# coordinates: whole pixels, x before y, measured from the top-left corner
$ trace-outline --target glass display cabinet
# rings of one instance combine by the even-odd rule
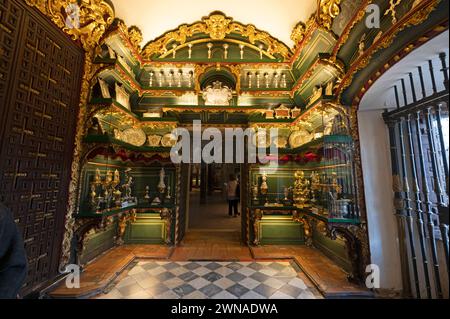
[[[354,155],[354,144],[348,129],[349,125],[346,109],[325,98],[320,98],[297,114],[290,125],[279,126],[278,136],[272,137],[270,141],[278,147],[278,154],[270,157],[277,158],[266,165],[254,164],[249,169],[249,191],[251,195],[248,202],[249,211],[253,222],[253,244],[280,242],[290,243],[292,238],[302,237],[304,242],[311,243],[311,220],[331,228],[335,225],[344,224],[359,224],[359,214],[357,202],[357,188],[355,182]],[[265,128],[269,128],[271,124],[267,123]]]

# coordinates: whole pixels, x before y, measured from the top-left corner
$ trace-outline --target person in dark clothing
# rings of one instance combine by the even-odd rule
[[[239,198],[240,192],[239,184],[234,174],[230,175],[229,181],[227,185],[227,197],[229,205],[229,216],[233,216],[233,211],[236,218],[239,214],[238,209]]]
[[[0,299],[13,299],[17,298],[18,293],[25,279],[27,272],[27,259],[22,238],[13,219],[12,213],[3,205],[0,202]]]

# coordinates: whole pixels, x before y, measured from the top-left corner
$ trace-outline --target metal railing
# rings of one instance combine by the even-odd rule
[[[421,99],[416,91],[413,72],[409,73],[409,93],[405,79],[401,79],[402,105],[400,101],[399,88],[394,86],[396,109],[384,112],[383,117],[388,127],[391,147],[391,157],[396,215],[398,219],[401,258],[404,277],[404,290],[411,296],[417,298],[441,298],[448,297],[449,252],[449,241],[448,178],[449,174],[448,149],[448,121],[449,79],[445,53],[440,53],[439,58],[444,81],[444,90],[438,91],[432,60],[428,61],[432,90],[432,94],[427,97],[422,67],[418,67],[416,74],[419,78]],[[408,102],[408,92],[413,101]]]

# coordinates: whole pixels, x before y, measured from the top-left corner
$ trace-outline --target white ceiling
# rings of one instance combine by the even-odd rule
[[[291,47],[293,46],[290,36],[293,29],[298,22],[306,22],[317,7],[317,0],[224,0],[220,1],[206,0],[112,0],[116,11],[116,17],[121,18],[129,26],[135,25],[142,30],[145,43],[158,37],[168,31],[176,28],[182,24],[190,24],[197,21],[215,11],[221,11],[236,21],[246,24],[254,24],[258,29],[266,31]]]
[[[390,69],[377,80],[364,96],[360,104],[359,111],[382,109],[393,109],[396,105],[393,85],[398,85],[400,102],[402,107],[403,102],[403,98],[401,86],[401,79],[404,78],[406,87],[408,103],[412,101],[412,97],[408,72],[413,72],[415,90],[418,99],[422,98],[419,76],[418,75],[418,66],[422,67],[427,96],[432,94],[431,78],[427,61],[432,60],[437,87],[439,91],[444,89],[443,80],[443,74],[441,71],[442,65],[438,56],[440,52],[445,52],[447,56],[447,67],[449,64],[449,30],[432,39],[420,47],[413,51]]]

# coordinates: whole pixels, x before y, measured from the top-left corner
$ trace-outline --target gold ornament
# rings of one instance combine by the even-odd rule
[[[306,27],[304,23],[300,22],[301,23],[298,23],[292,32],[291,37],[291,39],[295,44],[296,45],[303,40],[305,35],[306,29]]]
[[[397,22],[396,13],[396,8],[401,2],[401,0],[390,0],[390,5],[389,9],[385,11],[384,16],[388,15],[390,13],[392,17],[392,24],[394,24]]]
[[[142,43],[143,39],[142,33],[140,29],[135,26],[133,26],[128,29],[128,33],[129,39],[134,48],[139,52],[141,50],[140,45]]]
[[[321,26],[328,30],[331,30],[332,25],[334,18],[336,18],[340,13],[340,7],[339,7],[341,0],[320,0],[319,4],[318,17],[318,21]]]
[[[305,207],[309,199],[310,191],[310,183],[308,179],[305,176],[303,171],[297,171],[294,176],[295,176],[294,191],[294,201],[297,207],[301,208]]]
[[[175,41],[179,46],[185,44],[189,38],[196,34],[201,33],[208,35],[213,41],[221,41],[228,35],[232,33],[237,33],[248,39],[249,42],[253,45],[258,42],[263,44],[268,54],[280,54],[285,60],[289,60],[292,55],[292,53],[286,45],[270,36],[267,32],[259,31],[254,25],[244,25],[238,22],[234,22],[232,18],[226,17],[222,12],[214,12],[208,16],[202,19],[202,21],[189,25],[181,25],[177,30],[171,31],[165,34],[157,40],[148,43],[143,49],[142,54],[144,59],[150,60],[153,55],[160,55],[165,54],[168,50],[168,45]]]
[[[36,7],[47,16],[61,29],[66,33],[71,36],[73,40],[80,40],[85,50],[88,51],[94,48],[99,42],[104,33],[112,23],[114,19],[114,10],[107,1],[101,0],[85,0],[81,1],[67,0],[54,0],[50,1],[36,0],[25,0],[28,5]],[[73,16],[73,12],[78,15]]]

